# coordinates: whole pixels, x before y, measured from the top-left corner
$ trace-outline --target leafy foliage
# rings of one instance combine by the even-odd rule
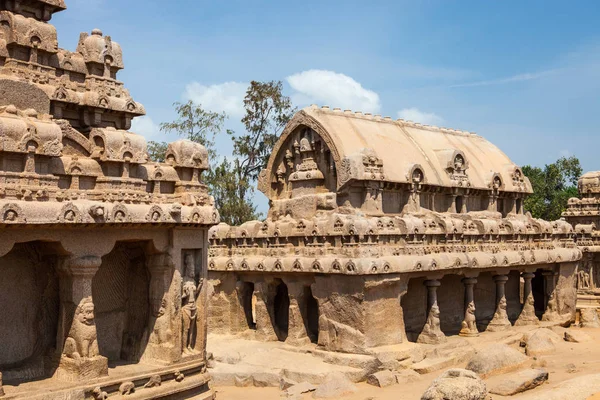
[[[578,196],[577,181],[579,177],[583,172],[579,161],[576,157],[562,157],[555,162],[547,165],[542,169],[538,167],[533,167],[528,165],[523,167],[523,172],[529,179],[532,185],[534,193],[526,199],[524,205],[526,210],[530,212],[534,218],[540,218],[551,221],[559,219],[567,204],[569,198]]]
[[[239,225],[250,220],[256,219],[260,216],[256,213],[256,206],[252,203],[251,199],[245,199],[239,196],[240,192],[249,193],[252,189],[247,181],[240,181],[239,176],[240,165],[237,159],[230,161],[225,157],[222,162],[212,169],[211,174],[211,193],[215,199],[215,203],[221,216],[221,221],[231,225]]]
[[[148,144],[147,149],[150,160],[156,162],[164,162],[165,156],[168,146],[166,142],[149,141]]]
[[[246,132],[239,136],[230,130],[226,131],[233,143],[233,156],[231,160],[225,157],[217,165],[218,155],[215,148],[215,135],[223,131],[224,122],[227,117],[226,113],[217,113],[205,110],[201,106],[190,101],[186,103],[173,103],[178,116],[174,122],[160,123],[160,130],[165,133],[174,132],[181,136],[204,145],[207,149],[213,167],[204,174],[204,181],[209,187],[210,193],[215,199],[215,204],[221,216],[221,220],[231,225],[237,225],[260,217],[253,202],[254,184],[260,172],[266,166],[274,145],[281,131],[294,114],[290,98],[283,95],[281,81],[260,82],[252,81],[246,93],[244,100],[245,115],[241,121],[246,128]],[[165,142],[149,142],[148,149],[150,158],[155,161],[163,161],[167,146]]]

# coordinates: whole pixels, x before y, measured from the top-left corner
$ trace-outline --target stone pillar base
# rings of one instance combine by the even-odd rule
[[[486,329],[486,331],[495,332],[502,331],[512,327],[511,323],[507,320],[503,321],[502,320],[496,321],[492,320],[488,325]]]
[[[479,332],[475,330],[476,331],[471,330],[467,328],[464,328],[459,332],[459,336],[466,337],[477,337],[479,336]]]
[[[515,327],[516,326],[539,325],[540,323],[539,319],[535,315],[525,315],[521,314],[515,323]]]
[[[439,331],[436,332],[434,331],[430,332],[422,332],[419,336],[417,340],[417,343],[428,344],[439,344],[447,342],[447,338],[443,332]]]
[[[61,358],[59,366],[55,373],[55,377],[60,380],[72,382],[94,379],[108,375],[108,359],[102,356],[98,356],[93,358],[86,358],[74,359],[63,356]]]

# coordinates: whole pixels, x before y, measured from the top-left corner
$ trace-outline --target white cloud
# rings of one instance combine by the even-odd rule
[[[157,139],[160,133],[159,126],[153,122],[153,120],[148,116],[141,116],[133,119],[130,131],[134,133],[139,134],[143,136],[147,139]]]
[[[397,114],[399,118],[423,124],[430,125],[437,125],[445,121],[439,116],[434,113],[430,113],[424,112],[418,109],[419,108],[407,108],[400,110]]]
[[[193,103],[200,104],[206,110],[217,112],[224,112],[233,117],[241,117],[245,113],[243,104],[243,100],[249,85],[246,83],[232,81],[223,83],[206,86],[197,82],[193,82],[187,85],[184,97],[189,100],[195,101]]]
[[[471,87],[484,86],[499,85],[525,81],[536,80],[553,74],[559,71],[559,69],[554,69],[533,73],[525,73],[503,78],[463,83],[449,86],[452,88]]]
[[[316,103],[322,105],[329,105],[333,107],[348,108],[356,111],[371,112],[379,112],[380,108],[380,102],[379,95],[373,91],[364,88],[361,84],[350,77],[343,74],[325,70],[309,70],[294,74],[286,78],[287,82],[297,93],[292,95],[295,104],[303,105],[309,103]]]

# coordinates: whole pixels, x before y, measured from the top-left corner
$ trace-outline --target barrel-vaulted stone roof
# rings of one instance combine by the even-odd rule
[[[286,140],[298,127],[309,127],[321,137],[330,149],[337,171],[337,184],[338,190],[351,180],[381,180],[394,183],[412,183],[414,168],[420,168],[423,174],[423,184],[448,187],[457,186],[488,190],[496,183],[501,191],[509,192],[532,193],[531,185],[518,166],[511,161],[501,150],[483,137],[473,133],[421,124],[363,113],[312,105],[298,112],[286,127],[274,150],[265,173],[272,177],[281,158],[280,151]],[[376,176],[363,166],[366,156],[382,167],[383,173]],[[457,163],[467,176],[460,179],[455,178]]]

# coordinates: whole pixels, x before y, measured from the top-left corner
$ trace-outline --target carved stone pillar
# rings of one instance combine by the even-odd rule
[[[454,194],[450,195],[450,204],[448,208],[447,212],[451,213],[455,213],[457,212],[456,207],[456,197],[458,197]]]
[[[492,331],[501,331],[512,326],[508,318],[507,311],[507,302],[505,292],[505,285],[508,280],[508,276],[504,274],[500,275],[495,275],[493,278],[496,284],[496,310],[493,318],[487,327],[487,330]]]
[[[523,272],[522,276],[524,280],[524,285],[523,294],[524,304],[521,313],[519,317],[515,323],[515,326],[532,325],[539,325],[539,320],[535,314],[534,298],[532,291],[532,280],[535,276],[535,274],[531,272]]]
[[[92,280],[100,266],[102,261],[100,257],[94,256],[66,258],[59,264],[60,282],[60,296],[61,300],[57,341],[57,351],[60,355],[60,362],[56,372],[56,377],[61,380],[74,381],[92,379],[108,375],[108,365],[107,358],[100,355],[98,345],[96,327],[94,317],[94,304],[92,298]]]
[[[479,334],[476,324],[475,309],[474,298],[474,294],[473,289],[478,279],[468,277],[461,280],[465,286],[465,316],[463,321],[461,330],[459,333],[460,336],[478,336]]]
[[[174,264],[170,254],[166,253],[159,254],[148,256],[147,263],[147,267],[150,273],[149,298],[150,296],[150,313],[146,335],[147,339],[147,344],[142,358],[145,360],[156,360],[168,362],[177,361],[180,357],[180,353],[177,345],[176,334],[180,324],[175,320],[176,316],[173,313],[173,304],[175,297],[170,291],[171,283],[173,279],[174,268]]]
[[[256,333],[257,339],[267,341],[277,341],[278,339],[273,325],[274,323],[274,316],[270,311],[268,305],[273,301],[268,297],[272,297],[269,292],[270,288],[267,282],[256,282],[254,288],[254,293],[256,300],[255,308],[256,320]]]
[[[469,197],[469,196],[465,194],[463,197],[463,201],[461,206],[461,210],[457,210],[458,212],[463,213],[463,214],[468,212],[467,205]]]
[[[286,339],[286,343],[297,345],[303,345],[310,344],[310,339],[306,330],[306,326],[304,322],[305,315],[301,310],[306,309],[306,299],[304,293],[304,284],[297,282],[292,282],[286,281],[288,292],[290,305],[289,306],[289,316],[288,335]]]
[[[428,292],[427,297],[427,320],[423,329],[417,340],[418,343],[435,344],[443,343],[448,340],[440,328],[440,312],[437,300],[437,290],[441,283],[438,279],[431,279],[424,282]]]
[[[542,317],[542,321],[557,321],[561,320],[557,302],[558,296],[556,285],[556,281],[558,276],[558,273],[554,271],[543,271],[543,275],[545,279],[545,286],[546,304],[545,311]]]

